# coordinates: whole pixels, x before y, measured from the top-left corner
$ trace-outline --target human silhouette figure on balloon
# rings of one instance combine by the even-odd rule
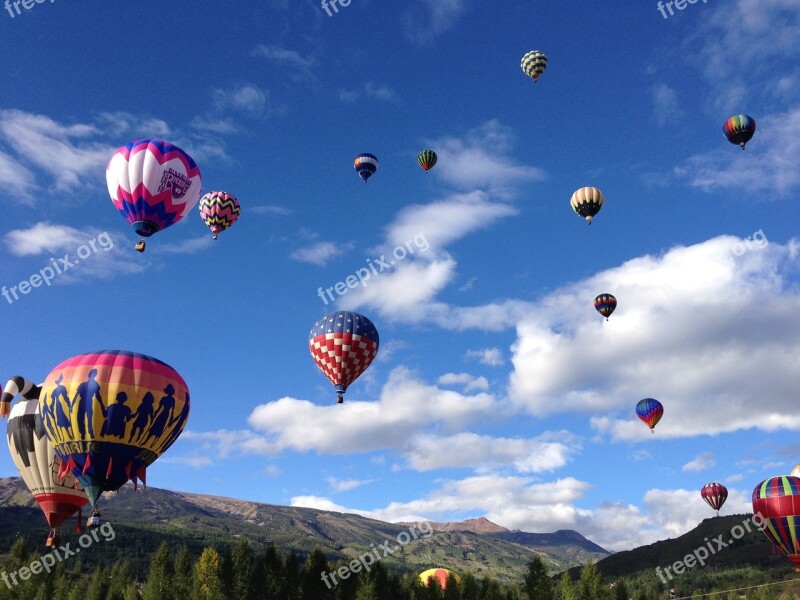
[[[171,383],[164,388],[165,395],[160,401],[160,405],[154,416],[152,425],[145,441],[145,445],[149,444],[152,437],[157,441],[162,436],[167,426],[174,418],[175,399],[174,396],[175,390]]]
[[[61,373],[55,382],[57,384],[52,393],[51,398],[54,406],[53,411],[55,414],[55,430],[57,439],[64,439],[65,435],[62,435],[62,429],[66,429],[66,436],[68,436],[72,426],[71,416],[74,403],[70,401],[67,389],[62,383],[64,377]]]
[[[116,403],[108,406],[107,411],[107,417],[102,427],[101,435],[114,437],[122,440],[125,436],[127,423],[134,418],[133,411],[125,404],[128,395],[124,392],[118,392],[116,399]]]
[[[188,417],[189,411],[189,395],[187,391],[187,396],[181,411],[174,419],[170,420],[168,427],[172,427],[171,431],[158,452],[162,453],[168,449],[181,433],[185,422]]]
[[[95,379],[97,373],[97,369],[92,369],[89,373],[88,379],[79,385],[75,396],[73,400],[73,405],[77,404],[77,417],[78,431],[81,437],[85,437],[88,422],[88,430],[89,438],[94,438],[93,418],[94,414],[94,401],[96,398],[104,418],[107,412],[100,394],[100,385]]]
[[[153,418],[153,406],[155,399],[151,392],[148,391],[143,398],[141,403],[134,414],[135,418],[134,423],[128,441],[131,443],[139,443],[142,436],[148,430],[148,426]]]

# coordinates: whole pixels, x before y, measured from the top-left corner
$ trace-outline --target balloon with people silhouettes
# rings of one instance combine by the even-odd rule
[[[107,350],[79,355],[64,361],[52,370],[42,386],[39,402],[43,425],[56,453],[62,459],[62,473],[72,472],[81,483],[96,514],[96,502],[103,492],[117,490],[128,481],[146,483],[146,468],[171,446],[185,427],[190,407],[189,393],[186,383],[174,369],[160,360],[138,353],[114,350]]]

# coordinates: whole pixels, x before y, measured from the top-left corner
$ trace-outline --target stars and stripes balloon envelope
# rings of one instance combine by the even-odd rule
[[[347,389],[369,366],[377,354],[379,346],[379,334],[373,323],[366,317],[357,313],[348,311],[340,311],[326,315],[314,323],[309,335],[309,350],[316,364],[334,386],[338,396],[337,403],[343,403],[343,396]]]

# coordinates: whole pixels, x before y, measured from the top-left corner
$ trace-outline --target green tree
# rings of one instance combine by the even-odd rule
[[[356,593],[355,600],[382,600],[380,596],[377,595],[375,583],[367,574],[358,578],[358,585]]]
[[[480,589],[477,581],[472,573],[468,572],[462,577],[460,586],[461,596],[461,600],[480,600]]]
[[[257,589],[253,577],[254,559],[252,551],[246,539],[240,539],[233,548],[231,560],[232,566],[232,597],[238,600],[255,600],[257,593]]]
[[[568,573],[565,570],[559,582],[558,595],[561,600],[577,600],[577,590],[575,585]]]
[[[321,574],[330,572],[331,568],[323,552],[319,549],[315,548],[308,557],[303,567],[301,574],[301,580],[302,598],[312,598],[322,600],[326,600],[333,599],[333,591],[322,579]]]
[[[524,580],[524,590],[529,600],[553,600],[554,596],[551,582],[547,572],[547,568],[542,560],[539,556],[533,556],[528,564],[528,572]]]
[[[587,563],[582,567],[578,587],[578,600],[605,600],[607,597],[607,592],[602,585],[602,576],[599,569],[595,563]]]
[[[206,547],[203,551],[198,561],[195,565],[194,592],[192,596],[194,600],[225,600],[225,595],[223,591],[222,570],[222,557],[215,549]]]
[[[624,580],[619,580],[616,585],[614,594],[615,600],[630,600],[630,595],[628,589]]]
[[[150,560],[150,567],[145,585],[143,589],[143,600],[172,600],[178,598],[174,593],[174,562],[171,549],[168,542],[164,540]]]
[[[104,600],[124,600],[125,592],[128,586],[134,582],[133,572],[129,561],[119,561],[111,568],[109,588]]]
[[[192,557],[187,547],[183,545],[175,555],[174,560],[173,593],[173,597],[178,600],[187,600],[191,597],[194,587],[194,566]]]

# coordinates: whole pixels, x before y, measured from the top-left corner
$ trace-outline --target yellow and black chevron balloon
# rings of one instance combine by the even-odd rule
[[[547,57],[541,52],[537,50],[533,50],[524,55],[521,61],[521,65],[523,72],[535,81],[546,69],[548,61]]]

